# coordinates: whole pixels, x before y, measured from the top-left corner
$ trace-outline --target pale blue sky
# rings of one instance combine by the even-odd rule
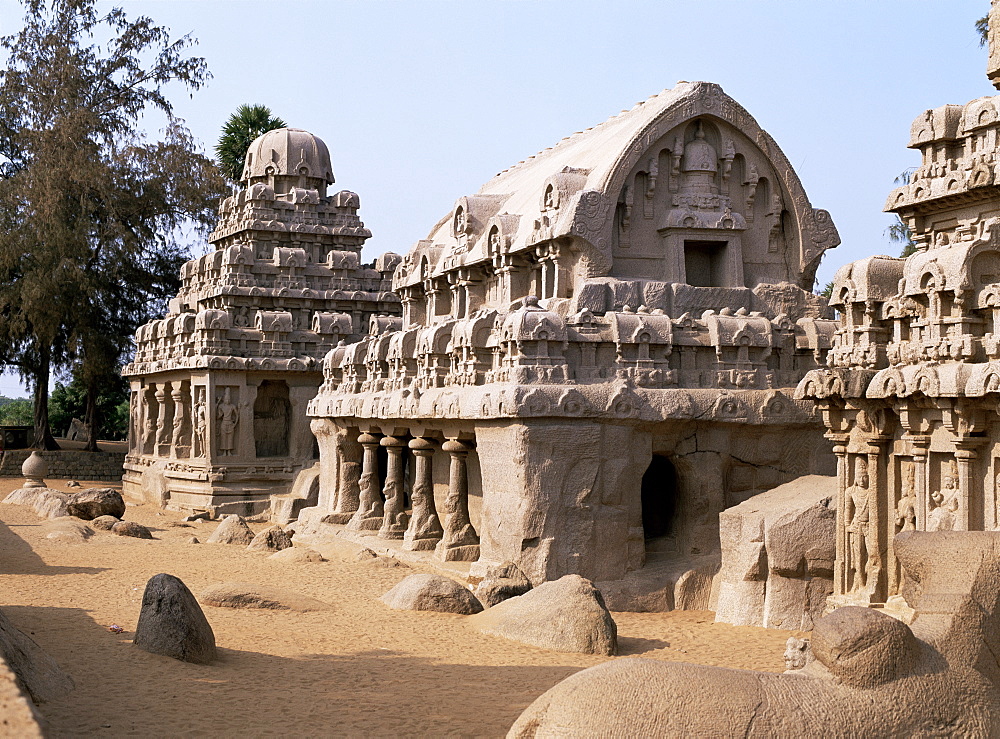
[[[362,217],[374,235],[364,253],[367,260],[386,250],[402,252],[427,233],[459,196],[474,192],[495,173],[574,132],[593,125],[682,79],[718,82],[772,134],[795,167],[814,206],[830,210],[844,243],[827,254],[818,276],[824,284],[839,265],[866,255],[899,251],[883,237],[890,218],[880,212],[896,175],[919,160],[906,146],[911,121],[925,109],[995,93],[984,76],[986,51],[979,48],[973,22],[988,11],[988,0],[660,0],[656,2],[569,0],[298,0],[291,2],[244,0],[127,0],[119,3],[132,15],[146,13],[178,35],[190,33],[201,41],[195,52],[205,57],[215,78],[191,99],[176,91],[177,111],[209,149],[226,117],[241,103],[265,103],[290,124],[319,134],[330,147],[338,186],[360,193]],[[0,35],[20,27],[21,7],[12,0],[0,0]],[[2,377],[0,394],[20,394],[16,378]]]

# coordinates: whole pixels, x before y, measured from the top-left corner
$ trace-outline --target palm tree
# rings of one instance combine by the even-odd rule
[[[988,15],[976,20],[975,27],[979,35],[979,39],[980,47],[985,47],[988,43],[988,33],[989,29],[988,27],[989,17]]]
[[[232,114],[223,127],[221,136],[215,148],[222,172],[232,183],[240,183],[247,150],[255,138],[271,130],[288,126],[283,120],[273,115],[270,109],[263,105],[251,105],[243,104]]]

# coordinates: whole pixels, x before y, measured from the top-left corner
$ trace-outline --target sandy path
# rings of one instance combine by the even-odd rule
[[[87,543],[67,544],[44,538],[42,523],[28,508],[0,504],[0,570],[4,587],[0,605],[16,625],[28,632],[74,677],[78,686],[66,699],[40,707],[54,734],[269,736],[502,736],[520,712],[537,696],[571,673],[607,659],[546,651],[479,634],[467,627],[460,615],[390,611],[377,598],[417,567],[382,568],[353,560],[358,545],[343,543],[320,548],[329,562],[300,565],[284,564],[238,547],[185,543],[192,534],[205,541],[216,523],[176,526],[181,515],[144,506],[129,508],[126,517],[154,528],[154,542],[98,533]],[[204,607],[220,648],[221,660],[210,666],[191,665],[138,650],[130,644],[146,579],[162,571],[178,576],[196,593],[212,583],[233,580],[275,585],[332,603],[332,611],[311,613],[271,612]],[[679,612],[667,614],[616,614],[622,655],[781,671],[784,642],[790,632],[714,624],[710,612]],[[21,481],[0,480],[0,498]],[[127,631],[116,635],[105,628],[118,623]]]

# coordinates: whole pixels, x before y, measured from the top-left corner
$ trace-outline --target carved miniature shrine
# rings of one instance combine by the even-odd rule
[[[787,158],[750,115],[715,84],[685,81],[500,173],[475,194],[464,196],[403,259],[392,280],[403,304],[403,326],[381,326],[357,344],[336,348],[325,358],[323,386],[309,408],[321,455],[320,505],[305,516],[317,526],[337,525],[401,542],[402,549],[434,551],[442,560],[475,560],[474,573],[493,563],[515,562],[535,583],[575,572],[597,581],[618,581],[650,560],[682,573],[689,563],[719,556],[719,511],[800,475],[834,471],[812,404],[793,401],[792,390],[806,372],[823,364],[836,325],[811,289],[820,258],[840,241],[828,213],[813,209]]]
[[[125,493],[166,504],[169,508],[250,514],[263,512],[272,496],[288,493],[299,472],[315,464],[317,450],[304,409],[322,381],[322,357],[335,345],[367,335],[372,321],[398,325],[399,300],[391,290],[391,275],[400,257],[387,253],[371,267],[360,264],[361,247],[371,234],[358,217],[359,196],[346,190],[327,197],[327,188],[334,180],[328,149],[321,139],[298,129],[280,129],[264,134],[250,145],[243,174],[244,189],[221,202],[218,226],[208,240],[215,250],[183,265],[181,292],[170,303],[168,315],[137,330],[135,360],[123,369],[131,384],[131,425],[124,480]]]
[[[839,493],[834,605],[898,603],[902,582],[893,537],[903,530],[1000,530],[1000,424],[996,415],[1000,389],[1000,180],[997,176],[1000,97],[984,97],[962,105],[946,105],[923,113],[913,122],[909,146],[921,152],[921,163],[905,185],[891,192],[885,210],[898,214],[909,229],[917,251],[905,259],[875,256],[843,266],[836,274],[831,303],[842,314],[826,368],[810,372],[799,386],[797,397],[817,402],[838,458]],[[996,35],[991,40],[991,77],[998,82]],[[990,28],[1000,27],[994,5]]]

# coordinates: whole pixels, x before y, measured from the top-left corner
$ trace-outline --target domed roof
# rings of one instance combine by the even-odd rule
[[[281,128],[268,131],[253,141],[248,149],[242,176],[243,182],[271,176],[304,176],[316,179],[322,179],[327,185],[335,182],[328,148],[322,139],[304,130],[292,128]]]

